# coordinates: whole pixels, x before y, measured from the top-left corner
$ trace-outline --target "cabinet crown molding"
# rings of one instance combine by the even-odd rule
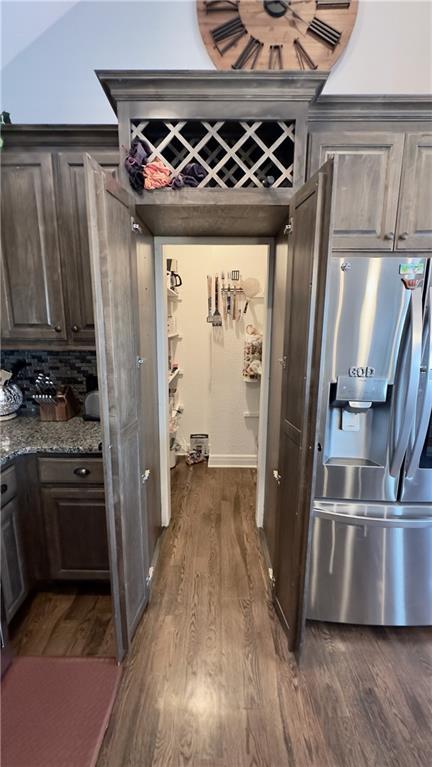
[[[4,150],[20,149],[25,147],[40,148],[48,148],[52,151],[65,148],[71,149],[84,147],[89,148],[94,147],[99,148],[118,148],[118,124],[107,125],[59,124],[13,124],[2,126],[2,133],[4,140]]]
[[[329,72],[258,72],[242,71],[236,72],[198,71],[96,70],[96,74],[115,113],[119,102],[150,101],[154,102],[175,101],[244,101],[292,101],[309,102],[316,98],[324,86]]]
[[[311,104],[308,114],[309,123],[322,123],[334,121],[359,122],[366,123],[374,121],[432,121],[432,95],[321,95]]]

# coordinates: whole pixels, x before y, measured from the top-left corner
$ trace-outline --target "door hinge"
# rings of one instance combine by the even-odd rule
[[[289,223],[285,225],[283,232],[285,236],[289,235],[289,234],[293,233],[293,220],[294,219],[290,218]]]
[[[142,234],[143,232],[141,227],[131,216],[131,231],[137,234]]]
[[[279,486],[282,478],[282,477],[276,468],[274,471],[273,469],[273,477],[276,481]]]
[[[144,363],[145,362],[145,358],[140,356],[137,356],[136,359],[136,366],[137,368],[141,367]]]
[[[149,588],[151,584],[154,572],[154,566],[151,566],[149,569],[148,575],[146,577],[145,582],[147,587]]]
[[[278,360],[283,369],[286,369],[287,362],[287,358],[288,357],[284,356],[278,359]]]
[[[142,474],[141,475],[141,480],[142,484],[145,484],[148,480],[150,476],[150,469],[146,469],[144,473]]]

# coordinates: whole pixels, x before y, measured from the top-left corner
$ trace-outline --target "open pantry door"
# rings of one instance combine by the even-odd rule
[[[135,211],[129,194],[87,154],[85,158],[86,189],[97,350],[98,373],[103,441],[105,491],[111,570],[111,577],[118,660],[122,659],[127,652],[148,598],[148,579],[150,562],[147,487],[150,471],[146,463],[145,444],[146,420],[157,408],[157,403],[143,396],[141,378],[154,350],[150,348],[152,335],[140,328],[139,296],[147,286],[138,285],[136,232],[140,233],[140,228],[131,215]],[[152,269],[141,270],[140,279],[151,279]]]
[[[321,448],[315,442],[327,268],[332,227],[331,218],[333,206],[333,160],[329,160],[293,197],[289,206],[289,223],[286,229],[287,243],[287,297],[282,364],[282,400],[278,467],[274,471],[274,479],[277,483],[276,514],[277,524],[274,596],[277,610],[287,633],[290,650],[299,653],[305,626],[305,599],[307,584],[307,570],[310,539],[310,520],[315,470],[315,452]]]

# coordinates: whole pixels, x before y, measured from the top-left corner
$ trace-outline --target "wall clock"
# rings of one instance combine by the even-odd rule
[[[359,0],[197,0],[198,17],[201,34],[211,59],[218,69],[235,70],[330,70],[347,45],[355,22]]]

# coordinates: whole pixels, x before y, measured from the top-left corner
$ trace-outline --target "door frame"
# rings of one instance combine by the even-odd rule
[[[163,251],[165,245],[267,245],[265,317],[263,332],[263,351],[259,409],[257,467],[256,508],[256,527],[263,527],[265,494],[268,412],[271,343],[272,307],[275,255],[275,242],[273,237],[229,237],[216,235],[199,237],[179,236],[155,236],[155,286],[156,294],[157,356],[158,400],[160,448],[161,504],[161,525],[167,527],[171,518],[171,483],[167,441],[168,427],[168,390],[166,384],[168,377],[168,347],[166,331],[167,321],[166,276]]]

